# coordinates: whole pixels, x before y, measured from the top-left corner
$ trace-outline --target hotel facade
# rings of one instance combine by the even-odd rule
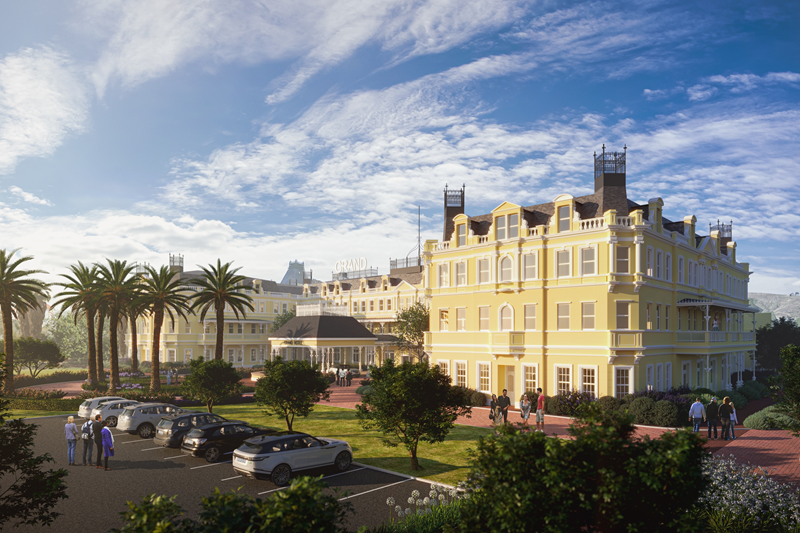
[[[748,306],[749,264],[737,262],[731,225],[717,224],[705,237],[698,234],[693,214],[676,223],[662,217],[664,202],[658,197],[641,204],[628,200],[626,186],[626,152],[595,154],[594,194],[578,197],[563,193],[547,204],[527,206],[504,202],[487,215],[467,216],[464,212],[464,190],[445,190],[444,240],[425,242],[423,281],[431,312],[430,332],[426,336],[426,352],[456,383],[489,394],[507,389],[514,399],[540,386],[548,396],[576,389],[594,394],[620,396],[641,389],[665,389],[679,385],[730,388],[730,376],[740,383],[743,369],[753,367],[754,332],[744,325],[759,310]]]

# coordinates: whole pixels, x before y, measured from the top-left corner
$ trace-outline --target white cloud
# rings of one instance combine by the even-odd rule
[[[685,90],[683,87],[679,86],[672,89],[660,89],[656,90],[646,89],[643,90],[643,95],[647,100],[651,101],[663,99],[667,98],[677,93],[684,92]]]
[[[783,84],[789,84],[795,86],[800,86],[800,73],[788,72],[771,72],[763,76],[751,74],[735,74],[727,76],[717,75],[706,78],[705,81],[709,83],[715,83],[727,86],[731,86],[730,91],[734,93],[740,93],[754,89],[759,86]]]
[[[68,135],[82,132],[86,126],[89,101],[83,84],[67,55],[47,47],[35,48],[25,48],[14,54],[9,54],[0,60],[0,174],[11,173],[21,159],[28,157],[40,157],[52,154]]]
[[[40,198],[31,193],[27,192],[16,186],[12,186],[7,190],[11,193],[26,202],[35,204],[40,205],[48,206],[52,206],[52,203],[48,200]]]
[[[715,87],[703,84],[697,84],[687,89],[687,94],[690,101],[700,101],[705,100],[709,98],[718,92],[718,89]]]

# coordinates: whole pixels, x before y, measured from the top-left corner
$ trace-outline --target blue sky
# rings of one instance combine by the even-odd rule
[[[662,196],[667,217],[677,220],[694,213],[701,229],[717,219],[733,220],[739,260],[752,264],[751,291],[787,293],[800,290],[800,149],[800,12],[794,2],[570,2],[361,0],[329,1],[60,2],[32,0],[0,3],[0,248],[22,248],[53,279],[71,263],[117,258],[163,265],[169,253],[184,253],[188,266],[233,259],[247,274],[280,280],[289,260],[304,260],[318,278],[328,278],[336,260],[366,256],[370,265],[388,272],[388,258],[405,256],[416,244],[417,205],[422,207],[422,238],[441,238],[442,188],[466,183],[467,214],[485,214],[505,200],[524,205],[549,201],[565,191],[576,196],[592,191],[592,152],[629,146],[628,191],[634,201]]]

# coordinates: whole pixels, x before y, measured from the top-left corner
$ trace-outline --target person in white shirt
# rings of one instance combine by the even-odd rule
[[[737,416],[736,414],[736,410],[733,402],[732,401],[730,405],[732,409],[731,421],[730,426],[731,441],[735,439],[735,429],[734,431],[735,426],[738,422]]]
[[[695,399],[697,400],[692,405],[689,412],[689,419],[693,424],[693,433],[699,433],[701,423],[706,419],[706,414],[705,409],[699,397]]]

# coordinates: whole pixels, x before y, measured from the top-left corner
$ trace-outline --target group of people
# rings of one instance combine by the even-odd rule
[[[65,425],[65,434],[67,442],[67,447],[69,466],[81,466],[76,463],[75,455],[78,440],[83,440],[82,466],[90,466],[92,462],[93,447],[97,446],[96,468],[110,470],[107,459],[114,456],[114,441],[113,434],[107,426],[107,422],[102,419],[101,415],[96,415],[95,420],[88,419],[79,430],[74,422],[74,416],[69,416]],[[105,460],[104,466],[102,460],[104,456]],[[88,465],[87,462],[87,451],[88,453]]]
[[[493,421],[495,425],[499,425],[501,418],[504,424],[508,424],[508,411],[511,405],[511,399],[507,394],[507,389],[503,389],[501,397],[493,394],[490,404],[490,413],[489,418]],[[536,427],[535,431],[544,432],[544,419],[545,397],[541,388],[537,388],[537,405],[535,411],[535,423]],[[522,423],[523,431],[529,430],[529,419],[533,406],[531,399],[526,392],[520,399],[519,406]]]
[[[336,377],[336,384],[339,386],[351,386],[353,374],[349,370],[344,368],[340,368],[335,371]]]
[[[735,425],[738,421],[734,404],[727,395],[723,400],[722,405],[717,404],[716,398],[712,397],[711,402],[705,407],[698,397],[692,405],[689,412],[689,418],[693,425],[693,432],[698,433],[703,422],[707,422],[708,436],[708,440],[718,440],[717,426],[721,425],[721,439],[726,440],[735,440]]]

